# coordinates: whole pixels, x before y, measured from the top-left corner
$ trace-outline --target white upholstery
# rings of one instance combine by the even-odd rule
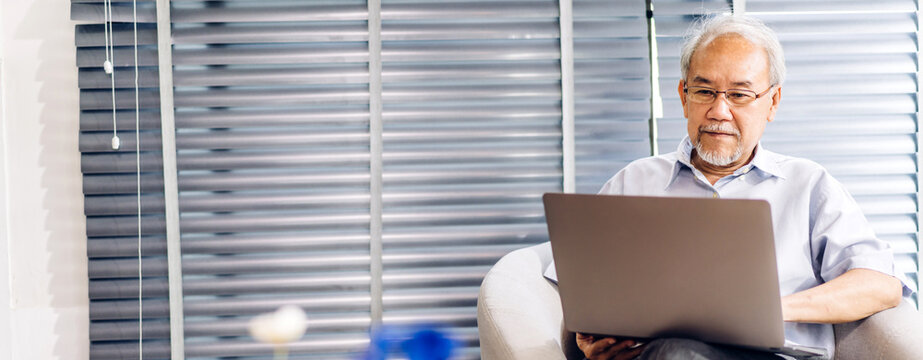
[[[837,342],[836,347],[836,360],[900,359],[923,359],[923,314],[919,313],[909,302],[903,302],[898,307],[880,312],[866,319],[851,323],[836,325],[835,329]]]
[[[562,313],[557,288],[543,277],[543,272],[551,260],[550,243],[545,243],[511,252],[502,258],[489,272],[482,283],[478,300],[478,324],[482,359],[488,360],[526,359],[535,360],[581,359],[572,338],[562,328]],[[906,302],[899,307],[882,312],[864,320],[835,326],[837,341],[836,360],[871,359],[923,359],[923,315]],[[565,349],[571,353],[565,358]]]
[[[544,269],[551,260],[550,243],[540,245],[514,251],[502,258],[487,274],[481,286],[478,301],[478,326],[482,359],[507,359],[560,360],[565,358],[561,345],[562,315],[561,303],[555,286],[546,280],[542,274]]]

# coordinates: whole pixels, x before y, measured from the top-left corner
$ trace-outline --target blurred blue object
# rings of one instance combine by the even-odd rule
[[[445,360],[450,359],[454,350],[457,346],[456,342],[448,336],[436,326],[430,325],[418,325],[414,326],[383,326],[372,334],[368,351],[362,359],[367,360],[385,360],[389,354],[404,355],[411,360]]]

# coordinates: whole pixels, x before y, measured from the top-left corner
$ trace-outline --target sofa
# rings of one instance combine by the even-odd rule
[[[513,251],[501,258],[487,274],[481,286],[478,301],[478,326],[482,360],[497,360],[530,359],[535,360],[582,359],[583,355],[576,347],[574,336],[563,328],[563,319],[560,299],[555,285],[543,277],[544,270],[551,261],[551,249],[548,242]],[[868,318],[850,323],[835,325],[836,347],[835,360],[867,359],[923,359],[923,316],[911,303],[903,302],[899,307],[883,311]]]

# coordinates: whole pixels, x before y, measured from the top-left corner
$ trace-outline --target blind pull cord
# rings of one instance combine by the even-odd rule
[[[114,60],[114,46],[112,8],[111,0],[104,0],[104,26],[105,52],[106,58],[103,64],[103,68],[106,74],[110,75],[110,83],[112,107],[113,135],[111,142],[111,148],[117,151],[120,147],[120,139],[117,134],[116,109],[115,75]]]
[[[137,0],[133,0],[133,43],[134,77],[134,109],[135,117],[136,167],[137,213],[137,221],[138,237],[137,241],[138,271],[138,326],[139,334],[138,338],[139,354],[139,360],[143,359],[143,285],[142,258],[142,230],[141,217],[142,213],[141,200],[141,188],[140,129],[139,72],[138,49],[138,32],[137,9]],[[119,138],[115,137],[113,143]]]

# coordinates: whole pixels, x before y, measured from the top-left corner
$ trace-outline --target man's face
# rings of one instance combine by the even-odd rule
[[[781,97],[780,87],[745,105],[732,105],[725,99],[726,95],[720,93],[712,103],[704,104],[689,101],[683,91],[684,86],[701,86],[723,91],[730,89],[750,90],[758,94],[762,93],[770,87],[768,59],[765,50],[736,35],[725,35],[715,39],[709,44],[695,51],[691,60],[686,79],[680,81],[679,90],[687,123],[688,134],[697,151],[698,157],[714,166],[725,167],[739,167],[749,162],[755,147],[761,137],[767,123],[773,120]]]

